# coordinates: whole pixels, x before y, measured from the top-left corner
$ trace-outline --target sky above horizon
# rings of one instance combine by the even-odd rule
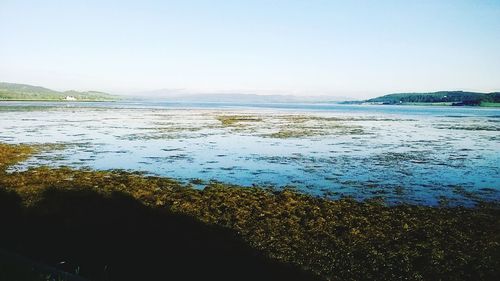
[[[0,0],[0,81],[37,85],[60,90],[97,90],[115,93],[125,93],[165,89],[185,89],[192,92],[232,92],[271,93],[305,95],[326,95],[361,98],[396,92],[409,92],[447,90],[500,91],[500,0],[380,1],[321,1],[317,0],[289,1],[268,0],[240,1],[197,0],[189,1],[47,1]]]

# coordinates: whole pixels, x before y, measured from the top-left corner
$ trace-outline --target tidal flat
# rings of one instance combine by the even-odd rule
[[[351,198],[358,200],[380,198],[390,204],[454,205],[473,206],[478,200],[496,202],[500,200],[500,115],[498,109],[437,107],[381,106],[267,105],[252,106],[217,104],[95,103],[79,104],[9,102],[0,105],[0,141],[8,144],[57,145],[59,149],[46,150],[33,155],[25,161],[9,168],[13,172],[43,165],[54,167],[87,168],[101,171],[122,170],[173,178],[183,183],[216,181],[232,185],[270,187],[276,190],[292,188],[302,193],[330,199]]]
[[[200,189],[173,179],[123,171],[103,171],[41,166],[15,172],[10,168],[49,147],[0,144],[0,217],[6,226],[0,234],[1,247],[44,263],[93,280],[149,280],[161,278],[196,280],[203,277],[221,280],[496,280],[500,277],[500,207],[498,203],[478,201],[475,207],[469,208],[460,206],[388,205],[378,198],[361,202],[350,198],[334,200],[312,196],[287,188],[278,191],[270,188],[235,186],[212,181]],[[58,280],[51,277],[30,280]]]
[[[9,226],[1,235],[2,247],[48,265],[94,280],[127,280],[156,279],[160,276],[190,280],[213,278],[220,280],[402,280],[468,279],[498,280],[500,264],[500,146],[499,142],[500,116],[497,110],[474,109],[349,106],[327,107],[319,106],[254,108],[219,105],[173,107],[142,104],[67,104],[10,103],[0,105],[0,216]]]

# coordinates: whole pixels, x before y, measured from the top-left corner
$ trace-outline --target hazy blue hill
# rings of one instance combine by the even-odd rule
[[[83,92],[75,91],[69,91],[61,92],[42,87],[23,84],[0,82],[0,100],[64,100],[68,97],[74,97],[77,101],[108,100],[115,100],[117,97],[106,93],[94,91],[87,91]]]
[[[333,103],[353,99],[349,97],[332,96],[325,94],[292,94],[286,91],[236,91],[224,91],[220,92],[204,91],[195,91],[184,89],[158,89],[158,90],[129,93],[128,95],[133,98],[142,99],[146,99],[171,102],[212,102],[235,103]]]
[[[367,100],[366,102],[374,103],[391,104],[425,103],[450,103],[454,105],[479,105],[482,103],[500,103],[500,92],[484,93],[460,91],[438,91],[440,92],[422,93],[399,93],[391,94]]]

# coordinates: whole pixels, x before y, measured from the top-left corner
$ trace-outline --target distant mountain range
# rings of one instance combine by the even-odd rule
[[[83,92],[77,91],[57,91],[42,87],[23,84],[0,82],[0,100],[24,100],[57,101],[61,101],[65,100],[70,101],[100,101],[115,100],[119,97],[110,94],[96,91],[87,91]]]
[[[299,96],[280,94],[265,94],[243,93],[230,92],[216,93],[199,93],[176,89],[166,89],[122,95],[114,95],[102,92],[94,91],[87,91],[83,92],[75,91],[57,91],[42,87],[23,84],[0,82],[0,100],[21,100],[60,101],[69,100],[84,101],[107,100],[128,99],[168,101],[175,102],[216,102],[239,103],[331,103],[350,99],[346,98],[327,96]]]
[[[252,92],[227,92],[204,92],[200,93],[181,89],[163,89],[159,90],[128,94],[130,96],[139,99],[151,99],[164,101],[181,102],[214,102],[237,103],[332,103],[351,99],[348,97],[338,97],[326,95],[315,95],[309,96],[303,95],[277,94],[274,92],[271,94],[267,92],[260,92],[256,93]]]
[[[500,92],[485,93],[461,91],[437,91],[439,92],[419,93],[398,93],[390,94],[362,101],[343,102],[343,103],[358,104],[362,103],[375,104],[385,104],[389,105],[398,104],[429,104],[459,106],[500,106]]]
[[[42,87],[22,84],[0,82],[0,100],[25,100],[56,101],[105,101],[121,99],[144,99],[177,102],[212,102],[243,103],[332,103],[355,104],[411,104],[448,105],[459,106],[463,105],[472,106],[493,106],[500,107],[500,92],[485,93],[461,91],[443,91],[424,93],[398,93],[390,94],[366,100],[356,101],[345,101],[350,99],[348,98],[327,96],[300,96],[281,94],[274,94],[234,93],[229,92],[219,93],[195,93],[184,90],[172,89],[159,90],[147,92],[143,92],[135,95],[119,96],[97,91],[57,91]]]

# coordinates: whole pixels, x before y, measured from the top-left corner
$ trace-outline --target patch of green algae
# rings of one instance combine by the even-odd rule
[[[109,172],[40,167],[21,172],[8,173],[4,171],[7,166],[24,159],[35,150],[27,146],[0,145],[0,187],[20,194],[25,205],[36,205],[46,189],[73,190],[91,190],[107,196],[116,191],[127,193],[151,208],[166,208],[174,212],[192,216],[206,223],[222,226],[233,230],[252,246],[272,258],[298,266],[327,280],[497,280],[500,276],[500,209],[498,204],[480,204],[474,208],[452,207],[434,207],[410,205],[387,206],[374,200],[362,202],[346,199],[333,201],[300,194],[291,190],[275,191],[257,188],[242,188],[211,182],[201,191],[168,178],[152,177],[117,171]]]
[[[221,122],[222,126],[227,127],[238,126],[242,126],[243,123],[248,122],[258,122],[262,121],[262,119],[254,116],[246,115],[218,115],[220,116],[216,116],[216,119]]]
[[[5,170],[6,167],[26,159],[28,157],[36,150],[32,147],[27,145],[20,145],[14,146],[6,144],[0,143],[0,173]]]

